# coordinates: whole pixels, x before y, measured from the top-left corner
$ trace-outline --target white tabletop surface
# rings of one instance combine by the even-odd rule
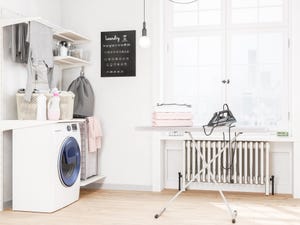
[[[43,121],[33,120],[0,120],[0,132],[6,131],[9,130],[24,128],[29,127],[39,126],[57,123],[70,122],[81,122],[85,120],[83,119],[76,119],[72,120],[47,120]]]
[[[206,140],[223,139],[222,132],[228,133],[228,127],[216,127],[212,135],[210,136],[206,136],[203,130],[203,126],[178,127],[177,126],[171,127],[163,127],[147,125],[145,126],[137,126],[135,129],[138,131],[166,132],[170,133],[168,134],[162,136],[161,139],[168,140],[184,140],[188,138],[182,135],[176,135],[176,132],[181,133],[191,132],[196,133],[200,133],[193,136],[197,139],[204,139]],[[233,127],[231,131],[233,136],[235,132],[242,132],[243,134],[239,136],[239,140],[244,141],[248,140],[249,141],[261,141],[282,142],[293,142],[294,138],[290,136],[283,136],[285,137],[278,136],[273,131],[273,133],[264,129],[257,128],[253,128]],[[206,128],[207,133],[210,131],[211,127]]]

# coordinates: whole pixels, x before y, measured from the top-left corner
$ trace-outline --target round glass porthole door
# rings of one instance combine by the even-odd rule
[[[69,187],[73,185],[76,181],[79,175],[80,169],[80,149],[78,143],[74,137],[69,137],[67,138],[66,138],[62,145],[61,151],[60,152],[59,163],[58,167],[61,180],[63,184]]]

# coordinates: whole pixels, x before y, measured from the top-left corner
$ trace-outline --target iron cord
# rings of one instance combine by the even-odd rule
[[[236,143],[237,133],[235,133],[235,139],[232,143],[230,140],[231,140],[231,129],[236,126],[232,125],[231,123],[228,127],[228,135],[229,133],[228,140],[228,145],[229,162],[227,162],[227,166],[221,165],[222,168],[226,170],[232,169],[233,164],[233,160],[236,150]],[[206,136],[209,136],[213,133],[214,129],[218,126],[213,126],[209,132],[206,131],[206,129],[207,125],[204,125],[203,128],[204,132]],[[223,131],[223,139],[221,148],[225,148],[226,144],[227,141],[225,137],[225,133]],[[232,147],[234,143],[234,150]]]
[[[213,132],[216,127],[220,125],[217,124],[215,125],[212,126],[212,127],[208,125],[204,125],[202,126],[203,128],[204,133],[206,136],[210,136]],[[228,124],[230,125],[228,126],[232,128],[236,126],[231,125],[234,123],[230,123],[232,124]],[[207,132],[207,128],[210,127],[212,128]],[[223,140],[225,139],[224,136],[225,135],[223,131]]]
[[[216,126],[213,126],[208,133],[206,129],[208,126],[207,125],[203,125],[203,129],[204,133],[206,136],[210,136],[213,132]]]
[[[229,160],[226,163],[225,161],[226,166],[222,165],[221,164],[222,169],[227,170],[233,169],[232,168],[233,166],[234,156],[236,152],[237,141],[236,139],[237,135],[235,132],[235,140],[233,142],[229,143],[228,153],[229,157],[228,155]],[[223,132],[223,142],[225,148],[226,145],[225,134]],[[229,139],[230,141],[230,136]],[[234,149],[233,147],[234,144]]]
[[[235,127],[235,125],[233,125],[236,121],[236,120],[229,108],[228,104],[224,103],[226,104],[223,104],[223,110],[218,112],[215,112],[213,116],[206,126],[205,124],[203,127],[204,134],[209,137],[213,132],[216,127],[223,126],[221,127],[227,126],[228,128],[228,141],[227,141],[225,137],[225,133],[223,131],[223,135],[222,148],[225,148],[228,142],[228,153],[229,156],[225,163],[227,165],[221,165],[222,169],[228,170],[232,169],[233,165],[233,161],[236,150],[236,139],[238,135],[239,134],[235,133],[235,139],[232,143],[231,140],[231,129]],[[212,128],[208,131],[207,132],[207,127],[211,127]],[[234,143],[234,150],[232,147]]]

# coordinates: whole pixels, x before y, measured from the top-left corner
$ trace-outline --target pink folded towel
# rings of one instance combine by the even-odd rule
[[[163,127],[170,126],[193,126],[193,124],[192,120],[152,120],[152,126],[159,126],[157,127],[161,126]]]
[[[191,112],[153,112],[152,117],[153,119],[158,120],[192,120],[193,116]]]
[[[88,131],[88,136],[89,152],[95,152],[99,149],[101,148],[101,143],[102,131],[100,123],[98,119],[94,117],[88,117],[86,118]]]

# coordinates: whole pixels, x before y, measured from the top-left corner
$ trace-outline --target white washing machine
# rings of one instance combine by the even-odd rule
[[[70,204],[79,199],[80,183],[80,133],[79,124],[75,123],[56,123],[35,127],[13,130],[13,186],[12,209],[20,211],[43,212],[53,212]]]

